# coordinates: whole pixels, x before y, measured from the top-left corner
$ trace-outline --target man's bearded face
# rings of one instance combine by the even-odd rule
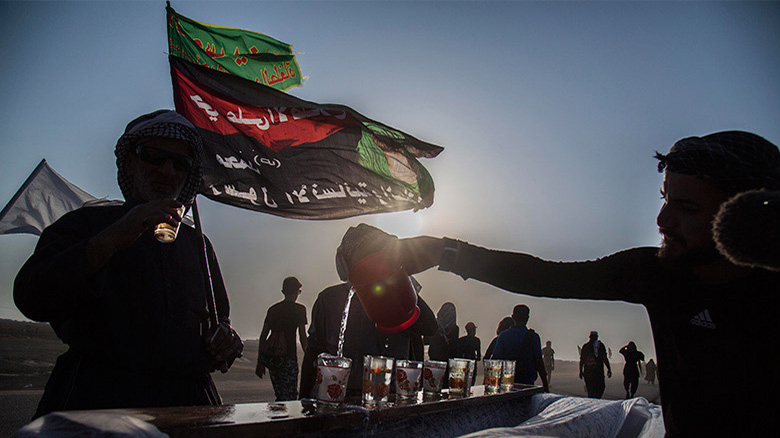
[[[663,239],[658,255],[661,262],[670,267],[679,268],[688,268],[713,262],[719,257],[712,236],[712,222],[721,204],[729,198],[727,194],[695,176],[666,171],[664,175],[662,194],[664,203],[657,217],[657,224]]]
[[[185,185],[190,170],[184,168],[186,162],[192,162],[193,152],[188,142],[182,140],[160,137],[151,137],[140,141],[136,148],[147,148],[149,149],[138,154],[138,149],[128,154],[126,165],[127,173],[132,181],[132,198],[139,202],[147,202],[155,200],[174,199],[178,197]]]

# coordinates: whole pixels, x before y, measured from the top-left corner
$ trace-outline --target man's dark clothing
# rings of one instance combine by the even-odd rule
[[[411,336],[428,335],[434,333],[437,327],[435,315],[421,297],[417,300],[421,312],[419,319],[409,329],[393,334],[385,334],[378,331],[374,323],[367,318],[356,293],[351,299],[342,355],[353,360],[347,387],[349,396],[360,396],[362,388],[363,355],[374,355],[392,357],[396,359],[406,359],[410,357],[411,343]],[[324,352],[333,355],[337,355],[340,326],[350,287],[347,282],[324,289],[318,296],[312,308],[311,324],[308,331],[308,342],[301,369],[300,397],[309,398],[315,388],[316,362],[317,355]]]
[[[777,368],[759,375],[751,372],[748,359],[751,352],[763,351],[768,354],[767,363],[778,363],[778,349],[766,348],[766,343],[778,337],[777,319],[780,314],[780,273],[757,269],[750,271],[749,275],[726,283],[712,285],[703,282],[691,273],[675,272],[661,268],[656,258],[657,248],[635,248],[593,261],[579,262],[550,262],[525,254],[490,250],[461,243],[458,258],[449,266],[439,267],[469,278],[480,280],[513,292],[547,297],[617,300],[645,305],[649,316],[656,345],[664,421],[668,436],[703,436],[744,433],[753,429],[762,430],[777,426],[778,418],[769,411],[780,388]],[[727,375],[728,384],[721,384]],[[749,398],[751,403],[740,402]]]
[[[299,370],[297,360],[286,356],[265,356],[262,360],[268,371],[274,391],[276,401],[298,400],[298,380]]]
[[[456,353],[457,357],[462,358],[472,359],[477,361],[481,361],[481,346],[480,339],[475,336],[468,335],[458,338],[456,345]],[[476,381],[476,370],[472,374],[472,386]]]
[[[479,337],[467,335],[459,338],[456,345],[457,357],[477,360],[477,361],[481,360],[481,343]]]
[[[484,357],[484,359],[489,359],[493,358],[493,354],[498,338],[498,336],[497,336],[493,338],[493,339],[486,350]]]
[[[299,326],[307,324],[306,310],[305,306],[297,302],[281,301],[268,308],[264,323],[270,330],[270,337],[282,335],[285,344],[286,356],[297,361],[297,347],[296,334]]]
[[[580,360],[580,368],[582,372],[589,398],[594,398],[601,399],[605,390],[605,381],[604,368],[608,360],[606,348],[602,342],[592,340],[582,346]]]
[[[158,243],[150,232],[146,232],[128,248],[119,251],[91,278],[85,278],[87,241],[126,214],[132,206],[85,207],[66,214],[42,233],[34,253],[21,269],[15,281],[14,296],[17,307],[30,319],[49,322],[58,336],[70,349],[58,358],[35,416],[59,410],[219,404],[219,398],[207,369],[209,357],[201,334],[208,319],[205,285],[198,257],[204,246],[193,228],[182,225],[175,243]],[[209,243],[208,251],[217,309],[221,319],[228,323],[229,303],[215,254]]]
[[[449,353],[449,347],[447,337],[443,334],[439,328],[434,335],[425,337],[425,342],[429,345],[428,352],[430,360],[442,361],[446,361],[450,358]]]
[[[515,376],[515,382],[530,385],[534,384],[537,377],[537,372],[535,364],[537,359],[541,359],[541,341],[538,334],[524,326],[515,326],[500,333],[493,354],[493,358],[508,360],[513,359],[516,361]],[[526,338],[530,333],[531,336],[527,341]]]
[[[269,339],[281,339],[283,354],[275,354],[279,351],[272,351],[260,352],[261,359],[268,369],[277,401],[297,400],[298,396],[297,389],[298,370],[296,332],[300,326],[307,324],[306,309],[304,305],[291,301],[284,300],[273,305],[268,309],[264,323],[270,330]]]

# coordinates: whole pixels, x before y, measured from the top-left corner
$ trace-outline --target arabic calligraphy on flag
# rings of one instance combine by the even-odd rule
[[[266,35],[256,32],[201,23],[178,14],[168,5],[167,12],[169,49],[171,55],[183,58],[191,62],[260,83],[284,91],[296,86],[302,86],[302,76],[291,46]]]
[[[202,194],[216,201],[286,217],[305,219],[336,219],[364,214],[425,208],[433,203],[434,185],[431,176],[417,159],[436,157],[443,149],[366,117],[343,105],[319,104],[302,100],[257,83],[187,62],[171,55],[170,59],[176,109],[196,126],[203,137],[206,151]]]

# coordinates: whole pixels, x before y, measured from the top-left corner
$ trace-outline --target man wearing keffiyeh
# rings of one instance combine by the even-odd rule
[[[491,250],[448,238],[416,237],[399,241],[406,269],[411,275],[437,265],[441,270],[482,281],[512,292],[536,296],[573,299],[618,300],[645,305],[650,319],[657,353],[662,410],[667,437],[690,436],[762,436],[780,429],[780,417],[775,413],[776,398],[780,391],[780,368],[772,366],[756,374],[748,358],[761,351],[763,363],[780,364],[779,349],[772,346],[780,334],[780,264],[778,260],[777,221],[780,184],[780,149],[765,139],[749,132],[727,131],[677,141],[667,155],[657,154],[659,171],[664,173],[662,192],[664,203],[656,219],[663,241],[661,247],[632,248],[593,261],[573,262],[549,262],[528,254]],[[751,233],[743,233],[746,223],[765,227]],[[742,235],[750,235],[749,244],[739,240]]]
[[[207,293],[199,256],[203,250],[203,241],[195,229],[181,225],[175,242],[161,243],[154,239],[152,228],[163,221],[177,227],[182,218],[178,208],[191,206],[200,186],[202,146],[200,136],[189,121],[171,110],[160,110],[139,117],[128,124],[115,149],[119,185],[125,199],[124,205],[89,206],[70,212],[43,231],[34,253],[19,272],[13,287],[16,306],[30,319],[49,322],[69,349],[57,360],[36,413],[36,417],[55,411],[66,410],[220,404],[220,399],[209,373],[219,368],[224,372],[241,353],[243,345],[237,333],[230,327],[228,298],[213,248],[206,244],[219,322],[219,327],[208,327]]]
[[[681,185],[688,190],[702,188],[698,204],[692,205],[686,198],[684,203],[677,202],[667,203],[659,213],[657,222],[664,241],[658,254],[661,261],[671,268],[705,266],[722,258],[713,239],[712,228],[713,217],[725,201],[742,193],[757,190],[780,190],[780,154],[777,147],[760,136],[742,131],[726,131],[699,137],[685,138],[675,143],[667,155],[657,154],[659,172],[665,172],[663,195],[667,197],[666,188],[670,181],[673,189]],[[704,215],[680,214],[680,210],[689,209],[693,207],[705,208]],[[780,242],[773,242],[776,247]]]

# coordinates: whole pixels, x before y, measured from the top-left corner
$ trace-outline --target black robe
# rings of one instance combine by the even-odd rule
[[[49,322],[58,336],[70,349],[57,359],[35,417],[57,410],[69,410],[218,404],[220,399],[209,374],[205,344],[201,334],[208,321],[205,284],[199,259],[203,247],[195,230],[183,224],[174,243],[158,243],[150,232],[145,233],[129,247],[119,251],[92,277],[85,278],[86,241],[119,219],[131,209],[129,205],[84,207],[69,213],[44,230],[33,254],[17,275],[14,287],[14,297],[17,307],[30,319]],[[229,322],[229,303],[214,251],[209,243],[210,268],[218,312],[222,321]]]
[[[485,282],[512,292],[545,297],[624,301],[644,305],[648,313],[656,347],[663,416],[668,436],[761,436],[764,430],[780,430],[780,418],[773,411],[775,396],[780,390],[780,369],[773,365],[760,373],[754,371],[751,358],[761,351],[763,363],[776,364],[780,361],[780,350],[775,345],[780,333],[777,322],[780,317],[780,273],[755,268],[743,277],[721,284],[707,284],[690,272],[672,272],[661,267],[656,258],[657,248],[633,248],[597,260],[578,262],[551,262],[526,254],[492,250],[462,243],[455,263],[444,263],[440,269]]]

